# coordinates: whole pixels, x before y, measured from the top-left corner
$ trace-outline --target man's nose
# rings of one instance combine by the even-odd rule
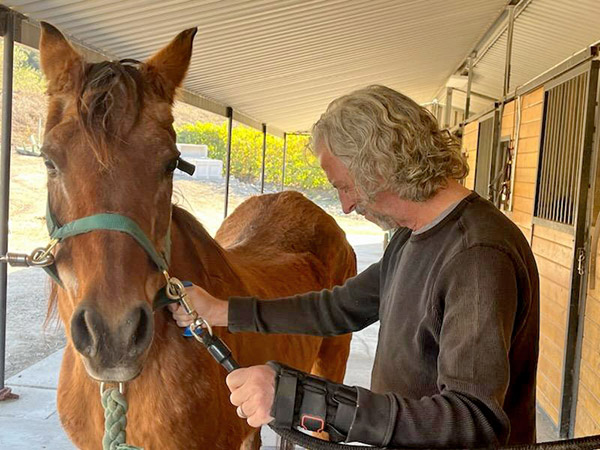
[[[349,214],[355,210],[356,206],[356,201],[349,196],[347,195],[341,195],[340,198],[342,209],[345,214]]]

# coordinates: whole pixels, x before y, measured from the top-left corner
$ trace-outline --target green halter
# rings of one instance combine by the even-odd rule
[[[161,271],[167,270],[170,259],[170,228],[167,232],[165,239],[165,249],[164,253],[160,253],[139,226],[130,218],[120,214],[104,213],[89,216],[70,222],[63,226],[59,226],[53,216],[48,205],[47,209],[46,218],[48,229],[51,239],[55,239],[61,241],[66,238],[90,232],[96,230],[116,231],[128,234],[135,239],[138,243],[146,252]],[[58,275],[56,263],[43,268],[62,288],[63,286]]]

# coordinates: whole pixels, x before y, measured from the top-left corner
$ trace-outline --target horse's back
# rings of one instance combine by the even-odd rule
[[[256,260],[275,260],[282,257],[287,258],[294,255],[310,255],[316,259],[315,263],[322,268],[322,280],[327,287],[342,284],[348,278],[356,274],[356,259],[353,251],[346,239],[344,231],[339,227],[334,219],[318,206],[298,192],[286,191],[279,193],[254,196],[242,203],[222,224],[215,237],[220,244],[229,251],[239,254],[244,254]]]

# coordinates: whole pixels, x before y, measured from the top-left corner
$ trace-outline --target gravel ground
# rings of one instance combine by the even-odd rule
[[[9,274],[8,283],[7,308],[6,374],[6,379],[49,355],[65,345],[65,338],[63,329],[58,318],[44,327],[44,322],[46,317],[49,282],[47,276],[43,270],[37,269],[23,269]]]

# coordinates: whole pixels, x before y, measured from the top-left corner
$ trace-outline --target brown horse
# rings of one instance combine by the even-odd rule
[[[355,255],[333,218],[301,195],[292,191],[248,199],[222,225],[215,242],[191,214],[171,204],[172,176],[178,158],[171,110],[175,92],[185,76],[190,60],[195,29],[182,32],[172,42],[145,63],[120,62],[86,63],[56,28],[43,23],[40,47],[42,69],[48,81],[49,109],[43,149],[48,169],[49,205],[56,220],[62,224],[97,213],[110,212],[125,215],[137,223],[157,249],[164,250],[169,232],[172,244],[170,274],[194,282],[219,297],[250,294],[270,298],[340,285],[356,271]],[[224,371],[199,343],[185,339],[167,311],[151,312],[152,299],[166,281],[142,248],[128,234],[98,230],[66,239],[59,244],[54,255],[63,287],[53,284],[50,309],[56,304],[68,337],[59,380],[58,406],[61,422],[73,442],[81,449],[101,449],[103,418],[98,380],[127,382],[126,393],[129,404],[127,442],[149,450],[212,449],[256,449],[261,445],[258,433],[238,418],[228,399]],[[257,334],[232,335],[224,329],[216,329],[242,365],[260,364],[272,358],[340,382],[343,377],[351,337],[265,336]]]

